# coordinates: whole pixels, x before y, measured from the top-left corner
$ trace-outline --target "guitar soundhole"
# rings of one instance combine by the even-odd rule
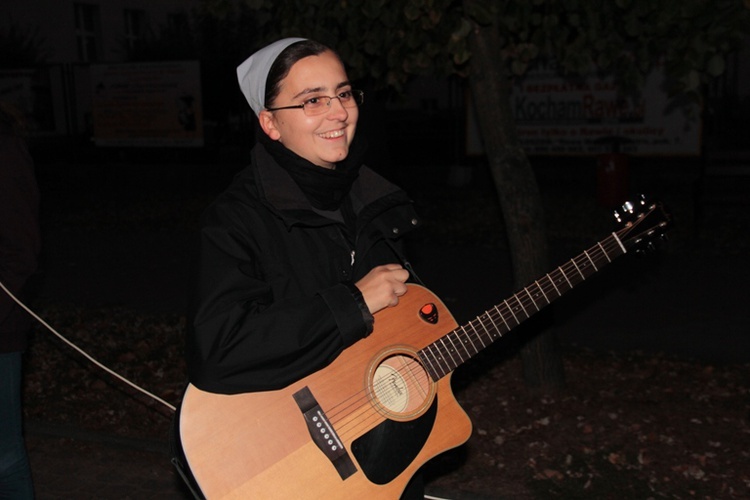
[[[370,375],[370,387],[374,405],[386,416],[395,420],[407,420],[413,418],[421,413],[428,407],[434,396],[435,387],[426,371],[416,358],[416,354],[408,351],[388,352],[378,358],[369,371]]]

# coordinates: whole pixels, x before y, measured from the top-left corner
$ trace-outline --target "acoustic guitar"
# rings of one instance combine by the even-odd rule
[[[460,327],[438,297],[424,287],[411,284],[396,307],[384,309],[377,314],[373,334],[355,343],[328,366],[280,390],[229,395],[207,393],[189,384],[183,398],[178,421],[179,438],[189,470],[205,498],[300,499],[398,498],[415,472],[429,459],[468,440],[473,426],[451,392],[451,372],[528,318],[611,263],[615,259],[663,235],[671,219],[660,203],[641,202],[638,207],[626,203],[628,219],[623,226],[590,248]]]

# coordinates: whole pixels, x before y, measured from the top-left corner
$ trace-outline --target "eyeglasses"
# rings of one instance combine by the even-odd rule
[[[327,112],[330,108],[332,99],[338,99],[342,106],[346,108],[353,108],[364,103],[364,92],[360,90],[348,90],[331,97],[327,96],[317,96],[309,98],[299,105],[288,106],[272,108],[265,108],[269,111],[275,111],[287,109],[302,109],[306,115],[311,116],[322,114]]]

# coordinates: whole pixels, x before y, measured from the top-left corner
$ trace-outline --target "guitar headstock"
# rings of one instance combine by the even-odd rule
[[[629,250],[643,251],[653,249],[655,241],[666,238],[666,232],[672,223],[672,218],[661,202],[651,201],[641,196],[637,202],[626,202],[620,210],[615,211],[616,220],[624,226],[615,233],[625,247]]]

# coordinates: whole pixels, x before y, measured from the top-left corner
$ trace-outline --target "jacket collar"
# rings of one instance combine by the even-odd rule
[[[257,144],[252,150],[252,163],[254,167],[256,183],[260,199],[278,214],[289,228],[297,223],[320,225],[335,223],[336,222],[321,215],[315,211],[303,192],[286,170],[279,165],[262,144]],[[398,204],[410,202],[402,190],[367,167],[363,165],[357,179],[353,184],[350,193],[355,213],[359,214],[366,210],[368,214],[375,208],[376,213]]]

